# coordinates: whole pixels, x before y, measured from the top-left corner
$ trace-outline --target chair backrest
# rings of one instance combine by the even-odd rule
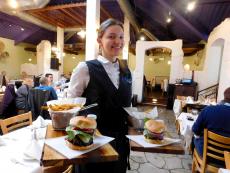
[[[208,129],[204,129],[204,142],[203,153],[203,157],[202,172],[204,172],[207,166],[208,170],[210,170],[215,172],[219,169],[218,168],[212,165],[213,160],[217,161],[219,163],[223,162],[223,166],[224,164],[224,151],[230,151],[230,137],[226,137],[207,130]]]
[[[224,151],[224,155],[226,168],[230,170],[230,152]]]
[[[46,90],[36,89],[30,89],[29,92],[28,98],[28,102],[30,109],[32,113],[33,120],[34,120],[40,115],[42,110],[41,107],[47,104],[46,103],[48,100],[49,102],[50,95],[50,91]],[[42,117],[45,118],[46,120],[46,117]]]
[[[32,123],[32,116],[31,112],[29,112],[15,116],[5,119],[0,120],[1,127],[3,134],[5,134],[9,132],[25,126],[33,124]]]

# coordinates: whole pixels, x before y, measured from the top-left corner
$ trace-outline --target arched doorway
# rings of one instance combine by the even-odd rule
[[[144,95],[144,101],[150,101],[150,103],[153,98],[156,99],[162,99],[160,100],[166,99],[166,95],[164,94],[167,90],[168,82],[170,74],[171,62],[171,49],[164,47],[157,47],[150,49],[146,50],[144,61],[144,77],[146,78],[147,86],[145,86]]]
[[[137,41],[136,46],[136,66],[134,72],[133,94],[136,94],[138,98],[137,97],[138,102],[142,102],[143,90],[143,82],[144,70],[144,66],[145,54],[146,50],[158,47],[164,47],[168,48],[172,50],[171,57],[171,66],[169,79],[169,83],[175,83],[176,79],[181,78],[182,76],[183,67],[182,63],[183,59],[182,40],[176,40],[174,41]]]

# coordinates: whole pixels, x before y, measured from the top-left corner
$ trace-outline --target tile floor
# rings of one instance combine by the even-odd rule
[[[191,155],[187,154],[183,155],[163,154],[154,153],[140,152],[135,152],[131,151],[130,160],[131,170],[127,171],[127,173],[187,173],[191,172],[192,159]],[[168,110],[164,108],[158,108],[159,115],[159,119],[163,119],[165,122],[167,126],[167,128],[172,137],[176,138],[180,138],[179,137],[176,132],[175,122],[175,118],[172,110]],[[152,108],[150,107],[141,107],[141,109]]]

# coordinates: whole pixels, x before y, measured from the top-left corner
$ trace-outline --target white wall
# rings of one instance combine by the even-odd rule
[[[144,62],[145,52],[146,50],[158,47],[164,47],[168,48],[172,50],[171,59],[170,79],[169,80],[170,83],[175,83],[176,79],[181,78],[182,78],[183,71],[183,67],[182,63],[183,59],[182,42],[182,40],[176,40],[174,41],[137,41],[136,44],[136,66],[133,75],[134,82],[133,85],[133,94],[134,94],[138,95],[138,102],[142,101],[143,82],[144,66]]]
[[[226,88],[230,86],[230,32],[230,18],[227,18],[211,32],[209,37],[208,39],[206,56],[205,60],[204,69],[202,72],[196,72],[195,74],[195,78],[197,79],[199,86],[199,90],[201,90],[218,83],[218,77],[219,79],[219,86],[217,102],[223,99],[223,93]],[[221,70],[219,75],[219,68],[221,65]],[[220,62],[221,58],[221,54],[222,56],[222,62]]]

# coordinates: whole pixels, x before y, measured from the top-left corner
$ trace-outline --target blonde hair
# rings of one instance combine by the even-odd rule
[[[111,18],[108,19],[101,23],[101,24],[98,30],[98,38],[102,38],[103,35],[107,28],[111,27],[109,26],[117,25],[121,27],[123,29],[124,29],[123,26],[123,24],[119,21],[115,19]]]

